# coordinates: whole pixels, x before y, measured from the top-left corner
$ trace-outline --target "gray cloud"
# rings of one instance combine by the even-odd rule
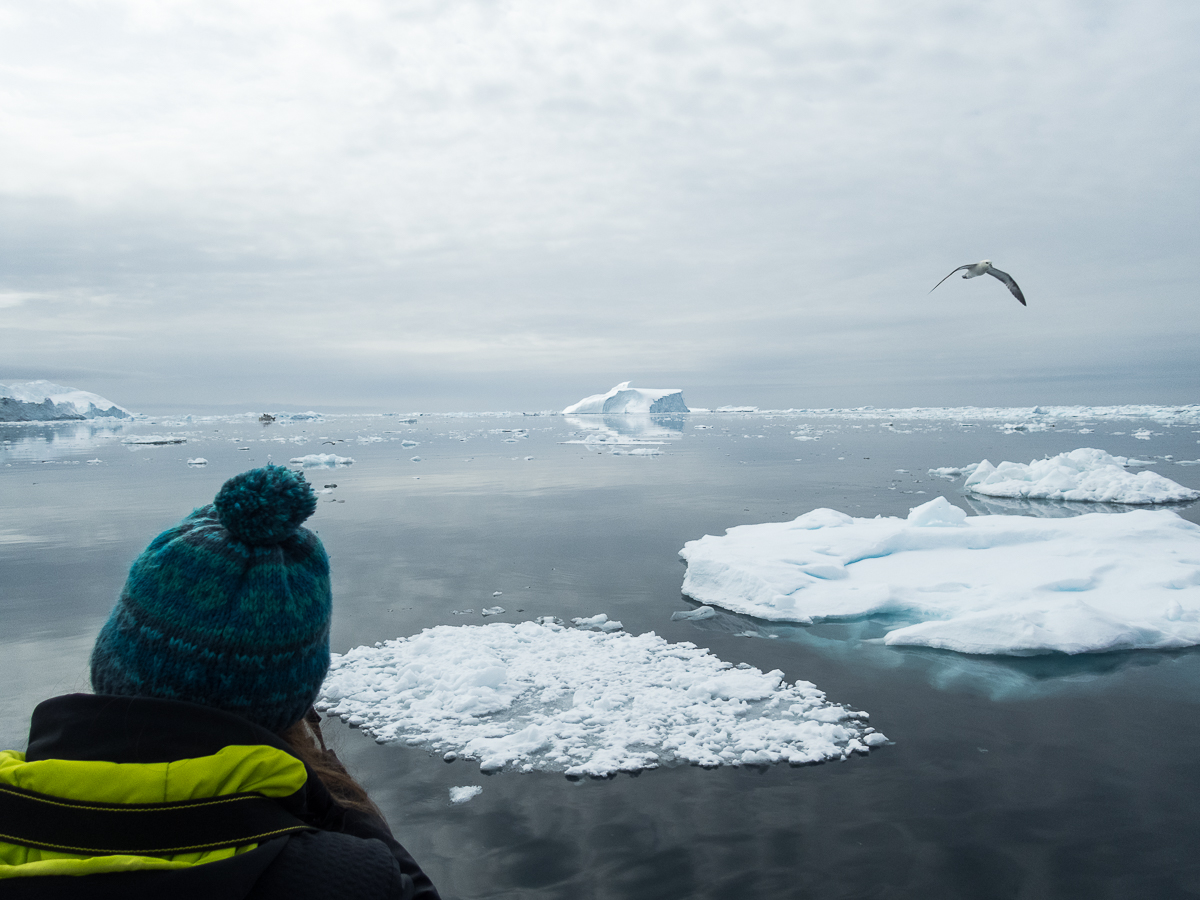
[[[8,251],[0,278],[0,380],[34,377],[75,380],[128,406],[250,403],[403,405],[409,408],[555,408],[629,377],[685,387],[691,403],[823,404],[1192,401],[1199,383],[1191,358],[1200,320],[1189,275],[1197,244],[1198,126],[1194,121],[1200,17],[1191,4],[873,2],[853,4],[601,3],[276,4],[65,2],[9,3],[4,11],[0,163],[0,234]],[[950,268],[986,256],[1016,275],[1031,303],[1022,310],[992,278],[929,289]]]

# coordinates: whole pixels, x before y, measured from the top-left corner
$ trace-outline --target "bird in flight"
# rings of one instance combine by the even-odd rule
[[[1023,294],[1013,278],[1007,273],[993,267],[990,260],[985,259],[975,264],[969,264],[958,267],[938,282],[930,292],[954,274],[965,269],[964,279],[976,277],[985,274],[991,275],[1004,283],[1009,290],[1023,306],[1027,305]]]

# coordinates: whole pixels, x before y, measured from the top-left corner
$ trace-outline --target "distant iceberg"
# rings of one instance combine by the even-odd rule
[[[637,414],[686,413],[690,411],[685,404],[681,389],[662,389],[630,388],[630,381],[619,384],[605,394],[591,395],[564,409],[562,414]]]
[[[134,416],[132,412],[97,394],[60,385],[44,380],[26,382],[0,383],[0,421],[7,422],[74,420],[106,417],[117,418],[128,418]]]

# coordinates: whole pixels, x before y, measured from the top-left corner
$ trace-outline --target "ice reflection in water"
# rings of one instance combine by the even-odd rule
[[[1148,650],[1080,654],[1050,653],[1027,656],[995,655],[970,655],[932,648],[888,645],[882,642],[887,632],[921,621],[901,616],[873,616],[869,618],[809,625],[774,622],[717,609],[714,616],[687,621],[699,631],[724,633],[741,637],[786,641],[799,644],[829,660],[886,673],[901,669],[924,678],[929,684],[940,690],[983,694],[994,700],[1010,700],[1068,693],[1081,684],[1131,668],[1152,667],[1187,656],[1200,656],[1200,648],[1174,651]],[[699,605],[684,596],[684,601],[694,608]]]
[[[128,424],[111,420],[89,420],[80,422],[50,423],[13,423],[0,425],[0,463],[57,460],[112,444],[121,436]]]

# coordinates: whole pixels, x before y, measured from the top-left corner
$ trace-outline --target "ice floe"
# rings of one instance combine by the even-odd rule
[[[816,509],[790,522],[737,526],[721,537],[708,536],[687,543],[680,552],[688,566],[682,591],[695,600],[764,619],[805,623],[888,614],[903,620],[883,640],[894,645],[922,645],[967,653],[1028,655],[1056,651],[1070,654],[1116,650],[1180,648],[1200,644],[1200,527],[1167,510],[1135,510],[1120,514],[1092,513],[1069,518],[1037,518],[1025,516],[968,516],[941,496],[911,510],[908,517],[855,518],[831,509]]]
[[[306,468],[334,468],[347,466],[354,463],[354,459],[326,453],[327,454],[311,454],[290,459],[290,464],[297,465]]]
[[[1028,465],[1005,461],[996,466],[985,460],[975,466],[964,485],[969,492],[995,497],[1149,505],[1200,499],[1200,491],[1193,490],[1153,472],[1128,472],[1125,468],[1131,461],[1094,448],[1080,448],[1051,458],[1031,461]]]
[[[867,724],[867,715],[832,703],[810,682],[785,683],[782,671],[763,672],[743,664],[736,667],[689,643],[670,643],[650,632],[637,636],[570,629],[553,622],[432,627],[418,634],[335,656],[317,708],[358,727],[383,743],[400,743],[478,760],[483,772],[503,769],[562,771],[569,776],[605,776],[679,762],[711,767],[724,765],[807,764],[847,757],[888,741]]]
[[[638,414],[661,413],[689,413],[680,389],[631,388],[628,380],[617,385],[605,394],[591,395],[567,407],[561,412],[565,415],[578,414]]]

